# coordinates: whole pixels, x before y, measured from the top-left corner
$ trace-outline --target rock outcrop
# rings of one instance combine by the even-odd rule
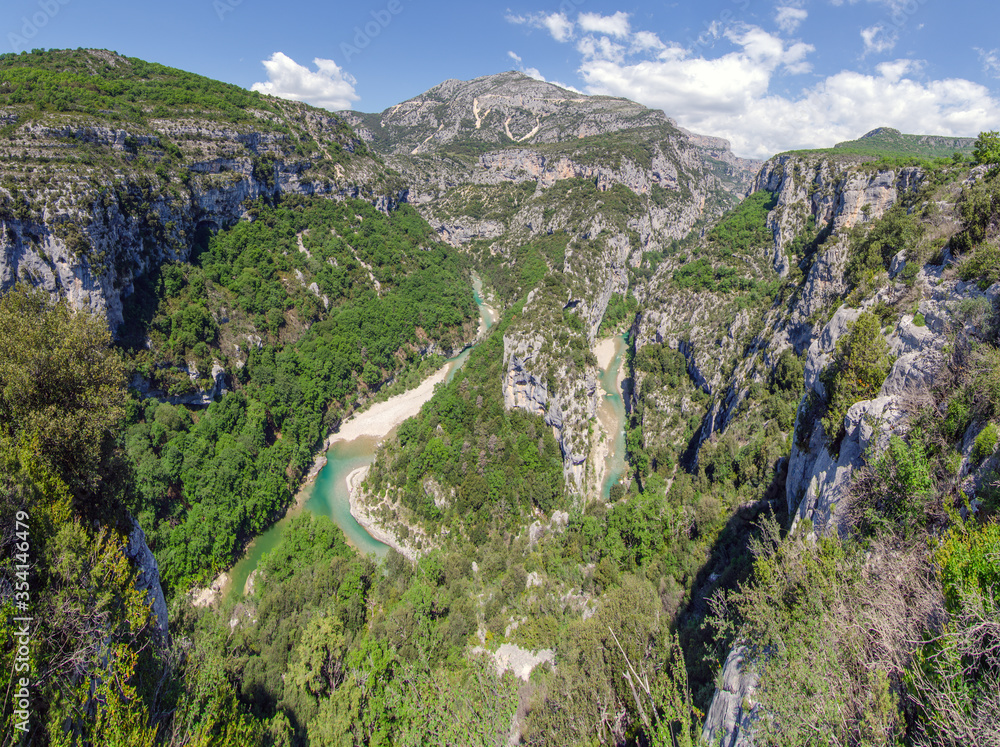
[[[978,299],[990,301],[1000,294],[1000,283],[983,292],[975,283],[957,281],[938,264],[923,266],[907,283],[900,280],[907,256],[901,253],[892,259],[886,283],[854,308],[841,304],[848,289],[844,274],[848,253],[846,230],[884,215],[901,197],[921,185],[923,175],[919,168],[870,172],[862,168],[837,166],[826,159],[805,163],[791,156],[770,160],[757,179],[756,188],[777,191],[779,200],[767,223],[774,230],[776,253],[802,233],[811,215],[817,225],[827,224],[830,235],[813,261],[796,298],[784,308],[770,310],[752,354],[772,363],[781,350],[791,347],[804,356],[805,393],[798,408],[783,495],[792,518],[792,531],[805,531],[812,538],[847,529],[847,511],[853,478],[874,454],[886,448],[892,436],[907,434],[910,417],[927,397],[944,363],[950,334],[963,323],[953,312],[960,304]],[[821,422],[810,403],[825,400],[826,392],[820,374],[832,361],[837,344],[862,312],[897,308],[909,306],[883,333],[895,362],[875,398],[854,403],[844,416],[845,434],[835,450],[829,443]],[[738,645],[731,653],[723,670],[724,687],[716,692],[705,728],[705,738],[720,746],[753,744],[752,724],[757,715],[752,696],[755,679],[751,667],[743,666],[747,648]],[[724,409],[727,402],[751,383],[741,376],[753,370],[748,363],[737,364],[725,392],[718,392],[715,410]],[[701,436],[727,428],[727,418],[710,418]],[[662,327],[645,335],[670,335]],[[825,323],[814,323],[818,315]]]
[[[787,275],[792,265],[786,251],[793,240],[801,234],[810,218],[819,226],[829,226],[832,233],[840,235],[859,223],[877,220],[897,201],[900,195],[917,187],[923,178],[923,171],[916,167],[870,172],[844,168],[843,162],[821,158],[815,160],[791,155],[774,157],[764,165],[754,181],[753,191],[765,190],[777,194],[777,204],[768,217],[768,227],[774,235],[772,264],[782,278]]]
[[[703,724],[702,742],[713,747],[752,747],[751,727],[757,715],[753,697],[760,677],[750,667],[750,649],[744,645],[738,645],[732,649],[723,666],[720,683]]]
[[[21,280],[68,299],[74,306],[106,316],[113,331],[123,322],[123,299],[133,292],[135,281],[167,260],[187,260],[195,244],[211,233],[251,217],[251,203],[285,194],[364,198],[384,210],[404,199],[406,192],[382,164],[366,155],[367,150],[338,116],[303,104],[262,99],[259,109],[240,119],[187,112],[174,117],[120,118],[113,112],[66,115],[54,113],[25,117],[19,107],[0,111],[0,117],[11,129],[0,144],[0,167],[6,178],[0,189],[0,291]],[[56,54],[114,61],[106,75],[114,77],[133,62],[102,51],[82,50]]]
[[[146,542],[144,533],[137,521],[133,517],[131,531],[129,535],[126,550],[126,554],[136,567],[137,575],[135,582],[136,588],[146,592],[153,613],[156,619],[154,623],[162,636],[166,636],[168,631],[168,619],[167,608],[161,585],[157,561]]]
[[[504,336],[504,379],[502,385],[505,408],[520,409],[543,417],[547,425],[551,426],[562,451],[564,476],[568,487],[575,492],[581,493],[593,486],[588,484],[586,467],[590,453],[588,426],[596,414],[598,400],[596,368],[591,366],[581,373],[570,374],[565,365],[554,362],[550,353],[545,352],[547,340],[530,332],[535,328],[533,324],[526,330],[514,328]],[[530,301],[525,308],[530,312]]]

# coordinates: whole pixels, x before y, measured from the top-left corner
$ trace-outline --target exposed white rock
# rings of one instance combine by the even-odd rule
[[[136,520],[132,517],[132,529],[129,535],[126,550],[126,554],[136,566],[137,572],[135,583],[137,589],[146,591],[152,611],[156,619],[155,624],[160,633],[166,637],[168,630],[168,619],[167,608],[161,585],[157,562],[146,542],[144,532]]]
[[[713,747],[752,747],[751,726],[757,715],[753,697],[759,681],[759,675],[750,668],[750,649],[745,645],[737,645],[731,650],[722,669],[721,682],[712,701],[703,726],[702,742]]]
[[[490,652],[478,646],[472,649],[473,654],[485,653],[492,657],[498,675],[502,675],[505,671],[509,671],[527,683],[534,668],[544,663],[555,666],[555,651],[551,649],[544,649],[536,652],[527,650],[513,644],[504,643],[494,652]]]

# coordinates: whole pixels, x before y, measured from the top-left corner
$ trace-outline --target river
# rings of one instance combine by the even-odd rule
[[[383,556],[390,548],[374,538],[355,520],[350,511],[347,477],[353,470],[372,464],[379,445],[386,438],[392,437],[399,424],[419,411],[420,406],[433,395],[434,384],[442,380],[448,382],[465,363],[471,351],[471,346],[447,361],[442,369],[416,388],[395,396],[351,418],[343,424],[326,453],[327,462],[311,486],[302,489],[307,492],[305,501],[298,500],[287,512],[285,516],[253,541],[242,558],[230,571],[231,582],[227,593],[242,597],[247,579],[265,554],[277,546],[292,518],[304,511],[330,517],[343,531],[349,544],[359,551]],[[497,312],[483,302],[481,278],[473,275],[474,297],[480,312],[479,340],[483,337],[498,319]],[[342,433],[347,438],[337,438]]]
[[[626,472],[627,466],[625,459],[625,441],[624,434],[626,419],[626,412],[623,395],[623,388],[625,384],[624,357],[628,349],[627,341],[623,335],[613,337],[611,341],[605,340],[598,344],[607,346],[610,341],[614,348],[610,351],[605,350],[605,355],[610,352],[610,361],[604,368],[600,381],[604,395],[598,407],[598,417],[606,434],[611,434],[605,461],[605,475],[602,484],[602,496],[606,501],[609,497],[612,486],[617,483]],[[598,355],[599,363],[603,363],[602,355]]]

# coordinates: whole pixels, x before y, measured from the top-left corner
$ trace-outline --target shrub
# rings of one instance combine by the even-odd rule
[[[756,696],[759,719],[754,723],[754,741],[759,744],[801,745],[838,744],[899,745],[905,723],[898,690],[892,686],[892,675],[906,660],[934,607],[928,574],[917,553],[874,551],[868,561],[858,545],[843,542],[837,537],[823,537],[814,543],[803,541],[804,531],[780,540],[780,531],[772,519],[762,522],[763,540],[754,540],[754,580],[731,598],[740,620],[739,638],[751,643],[747,648],[748,665],[761,674]]]
[[[972,252],[964,257],[959,267],[959,275],[964,281],[979,280],[979,286],[983,289],[987,288],[995,282],[1000,279],[1000,249],[994,243],[983,243],[975,248]]]
[[[980,421],[988,421],[1000,416],[1000,350],[990,345],[981,345],[973,352],[971,369],[972,375],[971,387],[974,413]]]
[[[791,347],[781,353],[773,369],[771,379],[771,391],[800,392],[804,385],[804,368],[802,362]]]
[[[871,468],[864,469],[852,488],[852,501],[850,511],[852,522],[868,533],[887,531],[910,536],[923,525],[926,503],[933,494],[933,482],[929,463],[923,445],[923,434],[915,429],[908,444],[897,436],[892,436],[888,447],[872,461]]]
[[[975,440],[971,456],[972,462],[977,463],[988,457],[992,454],[998,439],[997,428],[995,424],[989,423],[977,436]]]
[[[854,403],[875,397],[891,368],[891,361],[888,345],[882,336],[878,317],[868,312],[863,312],[854,323],[850,332],[838,341],[834,360],[821,377],[827,389],[827,413],[822,419],[824,430],[830,443],[838,443],[843,434],[843,420],[848,410]]]
[[[985,164],[994,165],[1000,163],[1000,133],[993,131],[980,132],[973,149],[973,158],[977,164]]]
[[[957,253],[962,254],[974,249],[987,239],[991,226],[995,226],[996,217],[1000,211],[1000,185],[994,172],[989,176],[964,191],[959,201],[960,212],[966,227],[951,240],[951,245]]]
[[[997,656],[997,632],[1000,628],[1000,601],[995,594],[1000,582],[1000,525],[990,524],[980,527],[968,524],[953,527],[934,554],[939,570],[948,617],[941,633],[925,645],[908,673],[908,685],[921,712],[915,744],[951,746],[992,743],[1000,726],[1000,663]]]
[[[866,233],[859,231],[853,234],[849,247],[849,254],[846,269],[846,278],[852,287],[862,286],[870,281],[880,270],[887,270],[894,255],[899,251],[913,247],[918,243],[925,230],[916,214],[909,214],[903,204],[897,203]]]

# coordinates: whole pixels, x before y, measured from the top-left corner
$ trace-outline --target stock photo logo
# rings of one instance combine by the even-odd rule
[[[44,28],[50,23],[71,0],[39,0],[37,6],[38,10],[29,15],[22,16],[20,27],[15,30],[9,30],[7,37],[8,45],[13,52],[17,53],[28,50]],[[243,0],[234,0],[238,3]]]
[[[361,53],[383,30],[389,26],[393,19],[403,11],[402,3],[398,0],[391,0],[383,9],[370,11],[372,19],[361,26],[354,26],[354,34],[351,43],[345,42],[340,43],[340,50],[348,62],[355,56]]]

